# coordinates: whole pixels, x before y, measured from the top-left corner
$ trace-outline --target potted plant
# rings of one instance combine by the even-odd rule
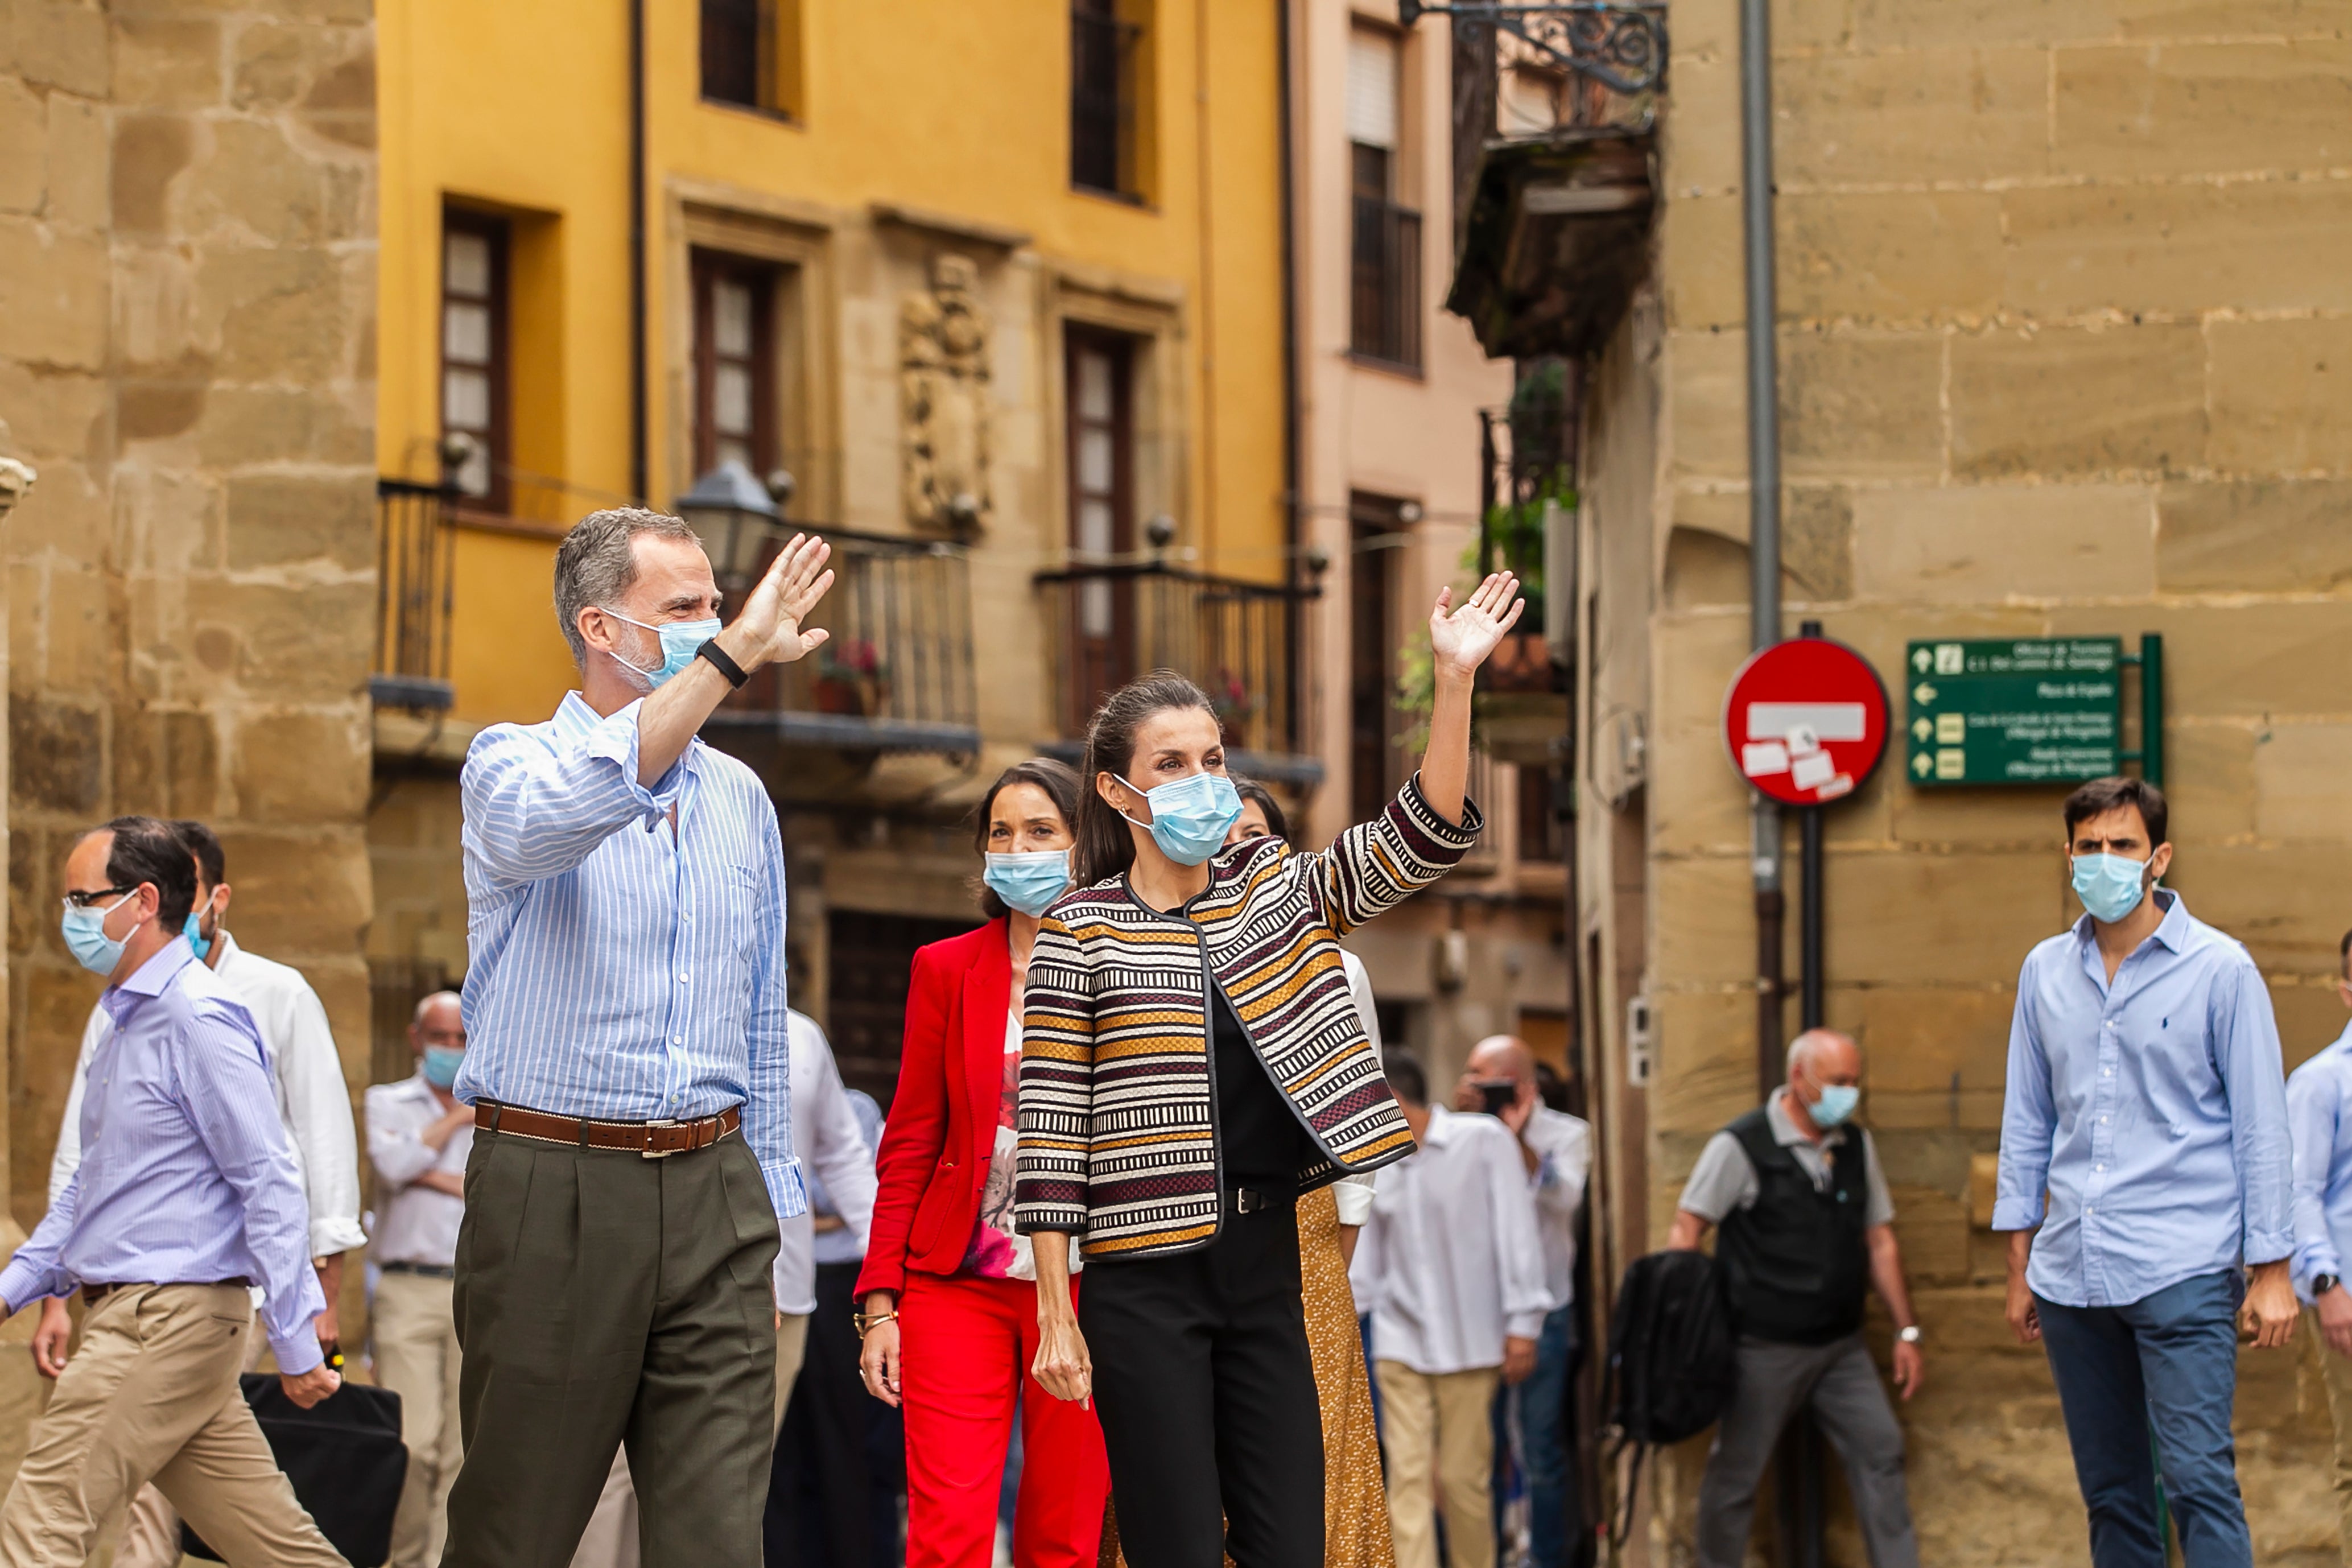
[[[890,695],[890,671],[875,643],[864,638],[829,642],[820,650],[814,695],[818,712],[865,717],[878,715]]]

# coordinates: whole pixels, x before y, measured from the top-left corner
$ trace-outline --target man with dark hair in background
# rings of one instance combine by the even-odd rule
[[[287,1138],[273,1109],[266,1047],[245,1006],[194,955],[182,932],[197,889],[192,857],[166,823],[138,816],[118,818],[78,838],[66,861],[61,936],[76,961],[110,983],[100,1000],[111,1025],[94,1058],[78,1128],[89,1155],[0,1275],[0,1319],[32,1300],[81,1290],[88,1309],[82,1346],[64,1368],[0,1513],[0,1560],[16,1568],[62,1568],[85,1562],[108,1518],[151,1479],[228,1561],[291,1568],[344,1568],[294,1496],[237,1385],[255,1318],[249,1286],[262,1289],[261,1319],[288,1397],[308,1408],[334,1392],[341,1379],[325,1360],[315,1321],[327,1306],[310,1258],[303,1197]]]
[[[2294,1244],[2293,1155],[2277,1033],[2265,982],[2243,945],[2192,917],[2179,894],[2158,887],[2171,859],[2164,795],[2143,780],[2115,776],[2082,785],[2063,804],[2064,856],[2084,917],[2032,950],[2021,971],[2011,1034],[1993,1229],[2009,1233],[2007,1319],[2021,1343],[2044,1342],[2087,1511],[2093,1568],[2163,1568],[2165,1549],[2158,1482],[2190,1568],[2250,1568],[2253,1553],[2236,1475],[2231,1420],[2241,1320],[2262,1349],[2287,1343],[2298,1313],[2289,1272]]]
[[[2287,1079],[2286,1099],[2294,1151],[2294,1241],[2292,1274],[2312,1330],[2309,1352],[2325,1387],[2335,1435],[2335,1487],[2339,1505],[2339,1550],[2348,1568],[2352,1568],[2352,1290],[2344,1284],[2345,1258],[2352,1249],[2352,1023],[2299,1068]],[[2338,996],[2352,1009],[2352,931],[2339,943]]]
[[[339,1339],[338,1305],[344,1252],[363,1246],[356,1137],[348,1087],[324,1006],[300,971],[241,949],[224,923],[232,899],[221,841],[206,824],[184,818],[165,825],[194,861],[194,902],[177,929],[195,954],[249,1014],[268,1053],[275,1102],[304,1192],[310,1252],[327,1306],[317,1321],[319,1338],[332,1352]],[[118,1568],[174,1568],[181,1560],[179,1522],[162,1493],[150,1486],[134,1501],[114,1559]],[[51,1165],[49,1191],[52,1203],[67,1188],[83,1159],[79,1126],[90,1063],[115,1025],[103,1005],[93,1006],[86,1025]],[[45,1301],[32,1347],[37,1369],[54,1379],[65,1365],[72,1324],[63,1300]],[[260,1336],[251,1338],[246,1372],[255,1370],[264,1348]]]

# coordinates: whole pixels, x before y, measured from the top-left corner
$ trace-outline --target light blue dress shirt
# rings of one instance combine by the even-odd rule
[[[698,1119],[741,1106],[743,1136],[759,1161],[779,1218],[801,1214],[805,1203],[791,1139],[784,869],[777,816],[763,785],[747,766],[695,741],[651,790],[637,783],[638,704],[602,719],[573,691],[544,724],[491,726],[475,739],[462,773],[464,872],[469,900],[470,963],[462,996],[469,1046],[454,1090],[462,1101],[487,1100],[561,1115],[626,1121]]]
[[[173,941],[100,1000],[115,1024],[91,1058],[80,1114],[83,1159],[32,1236],[0,1273],[0,1296],[13,1310],[86,1284],[207,1284],[243,1278],[264,1289],[261,1321],[281,1371],[299,1375],[322,1360],[313,1321],[326,1304],[310,1260],[305,1193],[281,1122],[267,1051],[249,1015],[183,942]]]
[[[2288,1258],[2294,1247],[2293,1165],[2279,1043],[2267,990],[2251,957],[2238,942],[2191,917],[2178,893],[2159,890],[2163,921],[2107,981],[2089,916],[2032,950],[2021,970],[2011,1029],[1993,1230],[2038,1229],[2026,1278],[2036,1295],[2064,1307],[2124,1306],[2192,1277]]]
[[[2347,1238],[2352,1238],[2352,1024],[2336,1040],[2307,1060],[2287,1079],[2286,1103],[2294,1148],[2294,1248],[2292,1273],[2299,1297],[2311,1302],[2310,1280],[2321,1273],[2343,1276]]]

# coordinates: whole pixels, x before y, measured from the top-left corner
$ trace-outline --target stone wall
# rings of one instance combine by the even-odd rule
[[[1909,637],[2164,634],[2169,671],[2168,763],[2178,887],[2196,913],[2244,939],[2270,982],[2291,1067],[2343,1026],[2333,986],[2337,939],[2352,920],[2352,824],[2339,807],[2352,725],[2342,650],[2352,638],[2352,395],[2351,196],[2343,183],[2352,80],[2352,7],[2290,3],[2215,6],[2153,0],[1788,0],[1774,15],[1788,629],[1806,615],[1893,672]],[[2084,1527],[2045,1369],[2000,1323],[1996,1239],[1972,1223],[1969,1178],[1996,1147],[2011,986],[2025,949],[2076,915],[2060,857],[2059,789],[1916,790],[1890,767],[1829,817],[1828,1016],[1868,1051],[1868,1093],[1927,1331],[1929,1389],[1907,1413],[1924,1556],[1938,1563],[2081,1562]],[[1651,542],[1648,790],[1649,991],[1658,1005],[1659,1079],[1648,1093],[1648,1242],[1655,1243],[1699,1143],[1754,1095],[1753,946],[1746,793],[1722,752],[1719,705],[1748,643],[1737,8],[1732,0],[1677,3],[1654,298],[1664,319],[1654,357],[1638,355],[1639,312],[1612,351],[1651,366],[1618,407],[1657,399],[1655,468],[1592,475],[1595,492],[1663,480],[1653,507],[1597,521]],[[2333,1562],[2336,1517],[2324,1489],[2324,1416],[2296,1391],[2296,1354],[2249,1355],[2238,1415],[2259,1562]],[[1670,1470],[1666,1561],[1684,1561],[1687,1495]]]
[[[40,481],[8,521],[8,1209],[22,1226],[37,1220],[76,1044],[100,983],[74,965],[56,934],[57,876],[72,833],[118,812],[202,816],[223,834],[240,942],[302,967],[324,999],[355,1082],[368,1057],[367,988],[359,940],[371,909],[362,819],[369,784],[367,679],[374,623],[373,479],[375,187],[373,26],[368,0],[0,1],[0,451],[37,467]]]

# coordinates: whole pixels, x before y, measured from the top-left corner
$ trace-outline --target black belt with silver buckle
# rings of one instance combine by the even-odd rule
[[[405,1261],[391,1261],[379,1265],[382,1274],[404,1274],[454,1281],[456,1269],[451,1266],[439,1266]]]
[[[1296,1202],[1295,1195],[1260,1188],[1238,1187],[1226,1190],[1234,1213],[1245,1215],[1290,1205]]]

